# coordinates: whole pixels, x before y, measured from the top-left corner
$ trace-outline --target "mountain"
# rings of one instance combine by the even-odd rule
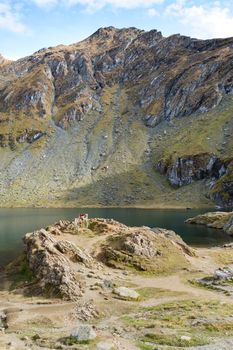
[[[134,28],[119,29],[109,27],[100,29],[85,40],[68,46],[61,45],[40,50],[32,55],[13,62],[0,59],[0,154],[1,206],[73,206],[81,205],[169,207],[210,206],[215,204],[231,208],[233,204],[233,140],[231,136],[233,129],[233,38],[206,40],[193,39],[179,34],[166,37],[156,30],[147,32]]]

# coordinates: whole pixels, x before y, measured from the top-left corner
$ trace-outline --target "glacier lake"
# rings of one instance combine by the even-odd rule
[[[167,228],[173,230],[182,237],[185,242],[190,245],[195,247],[212,247],[233,241],[233,239],[220,230],[212,229],[200,226],[184,224],[186,219],[209,211],[205,209],[179,210],[138,209],[132,208],[83,208],[61,209],[31,209],[0,209],[0,267],[4,266],[20,254],[23,250],[23,245],[22,238],[27,232],[31,232],[46,226],[52,224],[61,219],[66,219],[71,220],[76,217],[81,213],[88,213],[90,217],[112,218],[125,224],[131,226],[143,226]]]

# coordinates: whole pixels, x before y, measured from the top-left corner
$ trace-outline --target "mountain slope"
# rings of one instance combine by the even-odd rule
[[[17,61],[0,63],[0,108],[1,202],[2,206],[27,206],[112,205],[177,206],[197,206],[218,204],[231,207],[233,203],[232,173],[233,143],[231,136],[233,128],[233,62],[233,39],[198,40],[178,35],[165,38],[156,30],[145,32],[135,28],[121,29],[110,27],[100,29],[84,41],[71,45],[45,49]]]

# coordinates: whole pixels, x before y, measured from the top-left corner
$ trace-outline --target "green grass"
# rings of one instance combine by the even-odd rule
[[[75,337],[71,336],[67,337],[65,337],[60,339],[60,343],[66,346],[67,346],[72,349],[82,350],[83,349],[94,350],[96,349],[96,345],[99,340],[100,339],[86,340],[82,341],[78,341]]]
[[[145,336],[141,337],[141,341],[145,343],[145,342],[149,342],[160,345],[164,345],[181,347],[200,346],[204,345],[208,343],[204,338],[197,336],[193,337],[189,340],[183,340],[181,336],[178,336],[174,334],[170,335],[166,334],[161,334],[147,333]]]
[[[141,298],[142,299],[157,298],[176,297],[183,296],[187,295],[187,293],[183,292],[169,290],[160,288],[152,287],[147,287],[138,289],[137,288],[137,292],[140,294]]]
[[[141,348],[150,350],[150,346],[155,345],[178,347],[185,347],[203,345],[209,343],[215,338],[223,336],[229,336],[233,334],[233,321],[232,317],[233,311],[233,303],[221,303],[217,301],[183,300],[167,303],[151,307],[143,308],[134,314],[124,316],[123,320],[127,325],[136,329]],[[191,340],[186,340],[181,336],[188,336]]]

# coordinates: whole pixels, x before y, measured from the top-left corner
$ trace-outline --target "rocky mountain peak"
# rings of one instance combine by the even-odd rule
[[[136,183],[140,173],[144,179],[148,177],[148,165],[155,161],[169,171],[161,171],[173,179],[176,169],[178,176],[182,168],[186,183],[203,180],[203,176],[211,178],[213,173],[209,169],[208,154],[213,155],[224,166],[214,181],[221,175],[227,176],[223,185],[231,194],[232,188],[230,174],[233,169],[226,164],[220,152],[224,152],[231,160],[233,147],[231,136],[233,128],[231,115],[224,103],[231,103],[233,91],[233,38],[206,40],[198,40],[177,34],[166,38],[157,30],[145,31],[135,28],[122,28],[107,27],[99,29],[85,40],[68,46],[62,45],[41,50],[18,61],[0,65],[0,152],[9,148],[18,152],[20,161],[16,156],[12,162],[7,160],[10,153],[6,153],[6,161],[0,165],[0,170],[3,174],[1,194],[11,201],[13,197],[7,189],[18,179],[15,186],[19,183],[27,189],[37,185],[37,192],[44,198],[49,188],[53,188],[55,195],[62,189],[69,195],[69,191],[79,191],[79,201],[81,196],[87,200],[85,194],[81,189],[97,183],[100,189],[95,197],[97,202],[105,205],[118,203],[129,204],[139,201],[139,192],[135,192],[130,179]],[[57,174],[45,183],[33,164],[39,162],[36,153],[30,152],[31,161],[25,152],[38,145],[40,168],[46,178],[51,174]],[[115,197],[119,189],[115,184],[118,171],[124,177],[127,184],[122,191],[122,201]],[[150,174],[143,197],[151,198],[153,191],[161,191],[151,183]],[[217,117],[213,127],[211,116],[219,108],[226,112]],[[203,154],[207,154],[200,173],[200,160]],[[170,161],[170,157],[174,149],[178,150],[175,158]],[[104,190],[106,180],[109,185],[109,191]],[[28,177],[34,177],[35,182],[26,181]],[[194,125],[199,125],[198,130],[192,132]],[[215,136],[214,141],[208,133],[213,132]],[[193,172],[186,180],[190,167]],[[155,162],[150,170],[154,175]],[[192,150],[188,148],[193,137]],[[29,201],[39,201],[32,196]],[[9,165],[6,171],[3,164]],[[169,145],[174,142],[173,150]],[[64,163],[61,167],[60,158]]]
[[[120,30],[121,29],[118,29],[113,26],[108,26],[110,27],[102,27],[100,28],[89,37],[92,38],[97,38],[95,37],[100,38],[101,36],[101,38],[112,35],[113,34],[114,34]]]
[[[106,38],[114,36],[114,35],[127,33],[128,35],[133,34],[139,34],[145,31],[138,29],[134,27],[124,28],[120,29],[113,26],[108,26],[110,27],[102,27],[100,28],[89,37],[90,38],[95,38],[106,39]]]

